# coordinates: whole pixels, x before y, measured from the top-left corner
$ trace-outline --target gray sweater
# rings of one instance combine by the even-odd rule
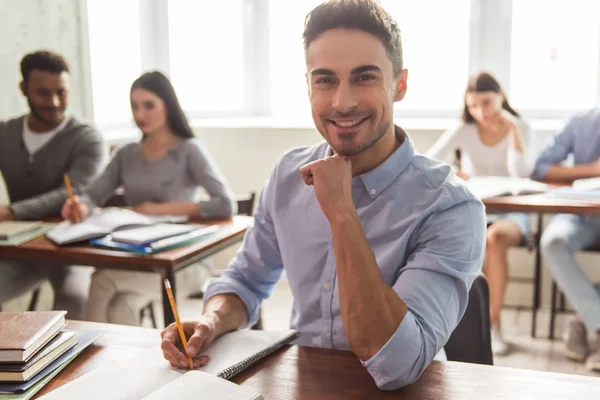
[[[81,123],[72,117],[64,129],[60,131],[47,143],[30,157],[23,141],[23,121],[25,116],[0,123],[0,169],[5,180],[11,202],[10,208],[16,220],[30,220],[58,216],[66,198],[63,175],[68,172],[74,191],[81,192],[101,171],[106,159],[106,149],[100,134],[93,127]]]
[[[87,190],[84,200],[95,206],[102,206],[114,193],[117,188],[121,187],[124,189],[126,205],[133,207],[145,202],[165,203],[170,202],[187,202],[198,201],[200,216],[206,218],[228,218],[237,212],[237,204],[233,193],[226,180],[198,139],[182,139],[174,145],[163,158],[155,160],[147,160],[143,154],[140,143],[130,143],[119,150],[103,173]],[[208,200],[199,200],[199,187],[204,188],[210,197]]]

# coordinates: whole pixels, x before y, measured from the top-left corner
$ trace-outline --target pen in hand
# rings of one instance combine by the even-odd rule
[[[187,346],[187,342],[183,328],[178,314],[176,305],[169,280],[165,278],[164,283],[172,310],[177,328],[179,332],[181,340],[183,346],[183,350],[185,354],[185,351]],[[188,361],[189,363],[190,369],[194,369],[193,365],[193,361],[191,357],[187,356]]]
[[[64,179],[65,185],[69,200],[73,203],[74,197],[74,196],[69,176],[65,172],[64,177]],[[72,210],[74,217],[76,222],[80,222],[80,218],[79,211],[75,206]]]

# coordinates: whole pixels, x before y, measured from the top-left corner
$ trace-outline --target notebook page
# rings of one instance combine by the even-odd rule
[[[115,363],[111,366],[99,368],[39,398],[45,400],[104,400],[108,399],[115,400],[141,400],[154,391],[180,376],[181,372],[166,368],[146,367],[141,367],[133,365],[124,365]]]
[[[264,398],[261,395],[248,388],[240,386],[236,384],[209,374],[198,371],[190,371],[175,379],[143,398],[143,400],[178,400],[207,399],[230,400],[259,400]]]

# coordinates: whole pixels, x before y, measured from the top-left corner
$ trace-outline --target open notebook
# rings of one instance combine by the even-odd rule
[[[189,371],[185,373],[164,368],[140,365],[135,368],[120,366],[109,368],[100,368],[70,383],[59,388],[40,398],[44,400],[98,400],[102,399],[121,400],[180,400],[191,399],[240,400],[263,400],[262,396],[253,390],[200,371]]]
[[[96,400],[104,399],[121,400],[203,399],[240,400],[263,399],[258,393],[225,380],[230,378],[294,340],[299,334],[295,331],[265,331],[242,330],[229,333],[217,339],[204,354],[210,355],[211,359],[207,365],[194,371],[176,370],[171,369],[161,355],[159,349],[155,349],[129,362],[98,369],[40,398],[46,400],[73,400],[77,399]]]
[[[528,179],[520,178],[497,176],[479,176],[470,178],[466,183],[468,188],[474,195],[480,199],[502,196],[521,195],[543,193],[549,189],[548,185]]]
[[[143,215],[128,209],[117,208],[109,207],[96,212],[82,222],[73,224],[65,220],[45,235],[55,243],[61,245],[74,243],[108,235],[114,231],[128,227],[144,226],[156,224],[163,222],[183,222],[187,221],[187,217],[177,216],[153,216]]]

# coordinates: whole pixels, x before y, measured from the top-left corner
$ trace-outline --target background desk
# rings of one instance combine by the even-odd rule
[[[0,247],[0,259],[20,259],[38,261],[54,261],[62,264],[83,265],[103,268],[120,269],[159,273],[162,277],[170,280],[174,293],[176,292],[174,273],[217,252],[242,240],[245,232],[252,224],[253,218],[246,216],[235,216],[231,219],[223,221],[191,221],[207,224],[217,224],[222,227],[218,231],[206,238],[192,244],[153,255],[147,256],[124,252],[100,249],[86,245],[60,246],[55,245],[44,236],[18,246],[8,247]],[[166,325],[174,321],[168,299],[161,278],[160,285],[157,289],[162,294],[164,319]]]
[[[600,396],[600,378],[450,362],[433,362],[417,383],[393,392],[380,391],[375,385],[371,377],[353,353],[346,351],[321,349],[297,346],[289,346],[256,364],[232,379],[236,383],[251,387],[262,394],[268,400],[317,399],[405,399],[434,400],[507,399],[581,400],[596,399]],[[86,350],[39,393],[38,397],[111,361],[126,362],[146,349],[156,348],[159,353],[160,338],[158,330],[106,324],[70,321],[68,325],[69,329],[90,329],[108,331],[96,343]]]
[[[537,318],[537,311],[540,307],[541,303],[541,258],[540,241],[543,228],[543,218],[544,214],[553,214],[600,215],[600,203],[590,202],[558,197],[546,194],[535,194],[537,195],[512,196],[489,198],[483,200],[487,212],[492,214],[497,213],[513,212],[530,213],[537,214],[537,231],[534,240],[535,251],[534,284],[532,314],[531,336],[535,337]],[[549,332],[549,338],[553,339],[554,333],[554,309],[556,294],[556,287],[553,282],[551,305],[551,312]]]

